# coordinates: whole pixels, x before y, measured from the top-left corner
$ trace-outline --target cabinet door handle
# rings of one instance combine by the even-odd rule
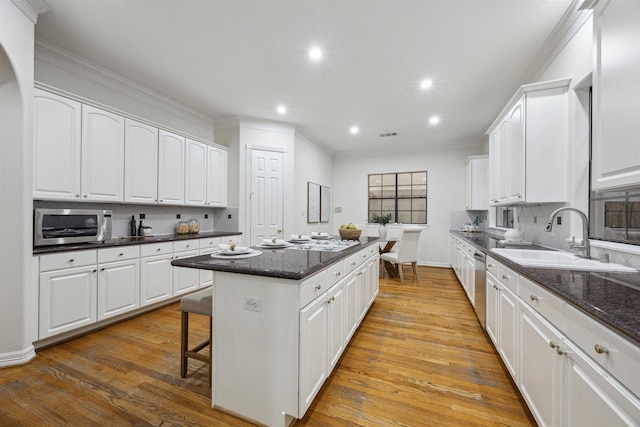
[[[335,274],[336,276],[340,276],[341,274],[341,272],[336,272]]]
[[[599,344],[596,344],[594,347],[596,353],[601,354],[607,354],[609,353],[609,349],[606,347]]]
[[[529,297],[531,301],[538,301],[539,299],[539,297],[534,295],[530,295],[530,297]]]

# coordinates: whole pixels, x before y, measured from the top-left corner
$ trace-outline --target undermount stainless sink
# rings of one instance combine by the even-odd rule
[[[493,248],[492,251],[504,257],[517,264],[528,267],[564,269],[587,271],[614,272],[637,272],[637,269],[613,263],[603,263],[597,260],[582,258],[570,253],[561,251],[548,250],[515,249],[499,248]]]

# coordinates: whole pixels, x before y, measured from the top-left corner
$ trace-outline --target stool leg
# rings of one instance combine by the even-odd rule
[[[180,354],[181,366],[181,377],[185,379],[187,372],[187,359],[186,352],[188,348],[188,312],[182,310],[181,315],[181,350]]]

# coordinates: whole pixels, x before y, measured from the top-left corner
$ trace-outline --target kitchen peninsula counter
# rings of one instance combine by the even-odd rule
[[[500,237],[486,233],[471,233],[454,230],[450,232],[463,239],[481,251],[494,258],[503,264],[547,289],[581,311],[612,329],[640,347],[640,272],[628,273],[610,273],[557,269],[524,267],[507,259],[492,251],[492,248],[504,247],[499,243]]]

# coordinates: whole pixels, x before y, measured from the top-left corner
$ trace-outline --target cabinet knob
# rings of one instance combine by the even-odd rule
[[[83,195],[84,198],[88,198],[88,195],[84,194],[86,195]]]
[[[315,286],[316,291],[317,290],[319,290],[323,287],[320,285],[319,285]]]
[[[557,354],[560,355],[566,355],[567,353],[567,352],[563,350],[558,346],[556,349]]]
[[[76,260],[72,258],[73,259],[69,259],[69,262],[72,263]]]
[[[341,271],[340,273],[339,271],[335,273],[336,276],[340,276],[341,275]]]
[[[105,271],[105,268],[101,268],[100,271]]]
[[[539,300],[539,297],[534,295],[530,295],[530,297],[529,297],[531,301],[535,301]]]
[[[502,275],[502,279],[504,280],[508,280],[512,277],[507,275],[506,275]]]
[[[596,344],[594,347],[596,353],[601,354],[607,354],[609,353],[609,349],[606,347],[599,344]]]
[[[551,348],[559,348],[559,344],[553,341],[550,341],[549,344]]]
[[[486,267],[490,268],[494,268],[494,265],[490,263],[486,265],[488,266]]]
[[[161,251],[161,248],[157,248],[156,250],[157,252]]]
[[[124,254],[125,253],[119,253],[119,255],[121,258]]]
[[[97,271],[97,269],[92,270],[93,273],[96,273]]]
[[[80,195],[78,194],[75,195],[76,198],[80,198]]]

